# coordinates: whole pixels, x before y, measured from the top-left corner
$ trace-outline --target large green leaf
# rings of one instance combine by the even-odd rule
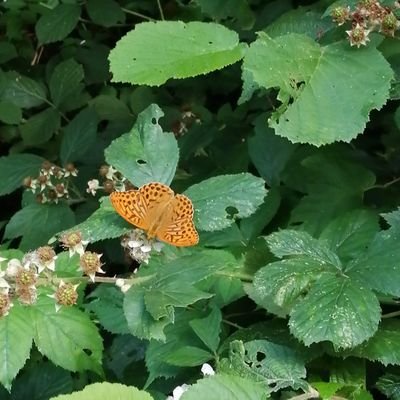
[[[379,379],[376,384],[377,388],[389,398],[393,400],[399,400],[400,398],[400,376],[398,375],[386,373],[382,376]]]
[[[139,270],[135,277],[139,278],[139,283],[131,287],[124,298],[124,310],[130,331],[139,338],[148,339],[165,340],[164,327],[173,321],[174,315],[174,307],[185,307],[202,298],[207,298],[211,295],[199,290],[194,285],[224,270],[231,270],[238,263],[229,252],[219,250],[202,250],[166,263],[160,267],[158,261],[151,259],[147,271]]]
[[[243,57],[245,45],[239,43],[238,34],[221,25],[213,23],[195,22],[186,23],[179,21],[160,21],[155,23],[147,22],[136,25],[134,30],[130,32],[117,42],[116,46],[111,52],[109,58],[114,82],[126,82],[134,84],[143,84],[159,86],[171,78],[185,78],[207,73],[219,69],[236,62]]]
[[[228,227],[233,224],[236,218],[242,218],[247,217],[254,213],[259,205],[261,205],[267,193],[263,179],[254,176],[248,173],[243,173],[234,175],[223,175],[210,178],[198,184],[191,186],[185,193],[193,202],[195,210],[195,221],[196,225],[200,230],[209,231],[221,230]],[[234,216],[228,214],[231,208]]]
[[[61,120],[59,112],[58,112],[52,108],[48,108],[36,114],[31,117],[23,124],[20,125],[20,129],[23,140],[26,145],[36,145],[41,144],[47,142],[60,127]]]
[[[127,386],[117,383],[101,382],[103,383],[96,383],[86,386],[83,390],[70,394],[62,395],[55,397],[53,397],[49,400],[86,400],[90,399],[103,400],[115,399],[132,400],[153,400],[153,397],[149,393],[139,390],[132,386]]]
[[[270,126],[274,128],[276,133],[296,143],[308,143],[318,146],[339,141],[349,142],[364,130],[371,111],[382,107],[388,99],[393,72],[384,57],[372,45],[356,51],[345,42],[331,44],[322,47],[309,37],[303,35],[291,34],[280,36],[274,39],[265,34],[261,33],[258,39],[252,43],[244,59],[243,70],[251,74],[254,81],[259,85],[266,88],[280,87],[278,98],[284,104],[270,120]],[[348,118],[342,119],[343,114]]]
[[[88,370],[92,370],[101,375],[102,369],[101,364],[103,347],[102,340],[97,328],[87,314],[74,307],[63,307],[58,311],[56,311],[54,299],[50,299],[45,295],[41,295],[35,305],[30,307],[32,319],[34,340],[38,350],[55,364],[74,372]]]
[[[40,18],[36,24],[35,29],[38,40],[41,45],[59,41],[63,39],[70,34],[77,24],[80,16],[81,10],[80,6],[76,4],[61,4],[53,9],[48,11]]]
[[[272,263],[258,270],[254,277],[252,290],[249,293],[251,298],[258,304],[270,311],[274,313],[274,305],[278,306],[283,312],[289,313],[293,305],[308,289],[319,277],[324,272],[334,272],[331,266],[306,257],[296,257],[298,258],[289,259]]]
[[[315,239],[306,232],[286,229],[274,233],[268,236],[266,239],[272,253],[278,257],[291,256],[307,256],[323,265],[328,263],[339,269],[341,268],[341,263],[335,252],[330,249],[325,241]]]
[[[33,328],[28,309],[19,305],[15,305],[10,311],[8,316],[0,318],[0,344],[1,348],[0,355],[0,381],[9,391],[12,382],[29,357],[32,344],[32,328]]]
[[[392,295],[396,297],[400,295],[400,288],[398,284],[400,277],[400,249],[398,245],[400,240],[400,229],[396,226],[386,231],[382,231],[377,234],[367,250],[360,253],[359,257],[349,264],[345,271],[346,275],[361,282],[365,285],[384,294]]]
[[[241,341],[234,341],[230,344],[229,363],[226,359],[222,363],[222,370],[230,373],[234,373],[247,378],[264,384],[270,386],[266,391],[277,391],[286,387],[291,387],[294,389],[307,388],[307,385],[303,379],[306,375],[306,370],[302,358],[293,350],[288,347],[279,345],[265,340],[254,340],[243,344]]]
[[[64,135],[61,143],[60,156],[63,163],[72,162],[83,159],[87,156],[88,153],[95,144],[96,140],[97,126],[97,116],[95,112],[92,108],[84,108],[64,129]]]
[[[80,84],[84,77],[83,67],[72,58],[61,62],[55,68],[50,78],[49,85],[50,92],[53,103],[58,107],[67,99],[78,91],[80,91],[84,86]]]
[[[0,179],[1,183],[0,188],[0,196],[11,193],[22,185],[24,178],[31,176],[35,178],[38,174],[44,159],[36,155],[24,153],[26,154],[15,154],[3,157],[0,158]]]
[[[372,292],[354,283],[349,278],[330,275],[321,278],[315,283],[303,301],[297,304],[291,313],[289,324],[292,333],[307,346],[313,343],[324,341],[331,341],[336,348],[351,348],[370,338],[376,332],[380,318],[380,309],[378,300]]]
[[[69,371],[55,366],[51,362],[42,362],[35,364],[33,368],[25,368],[24,372],[13,382],[12,389],[12,400],[43,400],[62,393],[70,393],[73,389],[73,379]]]
[[[6,227],[4,236],[11,239],[23,236],[19,248],[26,251],[40,246],[44,244],[56,233],[74,225],[75,220],[75,216],[72,210],[65,204],[52,205],[33,203],[16,212],[12,217]]]
[[[199,381],[195,384],[189,387],[187,391],[181,396],[180,400],[199,400],[197,399],[218,400],[226,399],[233,400],[265,400],[267,397],[264,386],[251,380],[239,377],[240,376],[222,375],[223,374],[205,378]]]
[[[160,108],[156,105],[152,104],[141,113],[131,131],[114,140],[106,150],[105,155],[107,162],[116,168],[137,187],[150,182],[159,182],[169,185],[174,177],[179,157],[179,152],[177,143],[173,134],[164,132],[158,122],[164,114]]]
[[[101,200],[100,207],[88,218],[83,222],[74,227],[74,230],[80,231],[85,239],[91,242],[120,237],[134,228],[118,215],[112,205],[108,197],[103,197]]]
[[[342,260],[348,260],[354,258],[364,252],[379,229],[378,218],[377,213],[369,210],[355,210],[343,214],[331,221],[321,234],[320,238],[326,241],[332,250],[336,252]]]
[[[385,366],[390,364],[395,365],[400,365],[400,324],[398,320],[383,320],[376,334],[366,342],[345,353],[355,356],[367,359],[373,361],[378,361],[385,365]]]

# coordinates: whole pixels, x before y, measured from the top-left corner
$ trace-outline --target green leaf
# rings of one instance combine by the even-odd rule
[[[124,296],[120,289],[114,286],[100,285],[87,297],[93,300],[85,306],[87,309],[95,313],[100,323],[105,329],[114,334],[127,334],[129,331],[123,310],[123,306]]]
[[[5,85],[0,92],[0,96],[1,100],[9,102],[20,108],[30,108],[42,105],[46,98],[47,93],[44,85],[40,82],[21,75],[13,70],[4,75]]]
[[[64,133],[61,144],[60,155],[63,164],[80,160],[85,158],[92,146],[94,146],[96,141],[97,125],[97,116],[95,112],[92,108],[84,108],[64,129]]]
[[[88,0],[86,4],[86,8],[89,16],[94,23],[107,27],[111,27],[119,22],[123,22],[125,18],[124,12],[122,10],[120,6],[116,1],[112,0],[102,0],[100,3],[96,0]]]
[[[131,333],[140,338],[147,339],[166,340],[163,330],[166,325],[174,321],[174,307],[185,307],[202,298],[207,298],[211,295],[199,290],[194,286],[204,280],[225,270],[231,270],[237,263],[232,254],[221,250],[201,250],[189,255],[180,257],[163,264],[161,269],[156,259],[151,259],[147,271],[140,269],[136,275],[139,280],[143,280],[143,284],[132,286],[125,296],[124,303],[124,311]],[[176,287],[179,286],[180,292]]]
[[[333,275],[327,276],[321,278],[316,282],[302,302],[298,303],[291,313],[289,324],[292,333],[307,346],[313,343],[330,340],[336,348],[351,348],[372,337],[377,330],[380,317],[380,309],[378,300],[371,291],[353,283],[349,278],[340,278]]]
[[[220,339],[222,316],[221,312],[219,308],[214,307],[208,316],[204,318],[200,319],[194,319],[189,322],[190,325],[196,334],[201,340],[214,354],[217,350]]]
[[[29,176],[37,176],[41,167],[41,165],[44,159],[32,154],[14,154],[0,158],[0,179],[1,183],[0,190],[0,196],[11,193],[22,185],[23,179]]]
[[[101,375],[102,371],[101,365],[103,345],[101,337],[96,327],[87,314],[74,307],[63,307],[58,311],[56,311],[54,300],[42,294],[36,304],[30,307],[32,319],[34,326],[33,333],[35,343],[39,351],[56,365],[73,372],[88,370],[94,371]]]
[[[139,114],[137,121],[130,132],[123,135],[112,142],[105,152],[106,161],[117,169],[135,185],[138,186],[151,182],[159,182],[169,185],[174,177],[179,157],[179,152],[177,143],[173,134],[164,132],[158,122],[164,114],[158,106],[154,104]]]
[[[56,42],[64,39],[73,31],[79,20],[81,9],[79,5],[71,4],[61,4],[42,15],[36,24],[35,29],[38,40],[40,45]]]
[[[264,400],[268,397],[265,392],[265,388],[251,380],[242,378],[238,376],[222,375],[215,375],[198,381],[197,383],[189,387],[187,391],[181,396],[180,400],[196,400],[200,399],[217,400],[227,399],[232,400]]]
[[[389,398],[393,400],[400,400],[400,376],[393,374],[387,373],[382,376],[379,379],[376,384],[376,387],[384,394]]]
[[[314,387],[318,392],[322,400],[330,400],[333,395],[340,389],[344,387],[345,385],[344,383],[330,382],[312,382],[312,387]]]
[[[288,347],[279,345],[265,340],[254,340],[244,344],[240,341],[235,341],[230,344],[229,362],[223,361],[221,369],[230,371],[241,376],[269,386],[268,391],[277,391],[287,387],[291,387],[296,390],[302,388],[307,388],[307,385],[303,379],[306,375],[305,363],[297,353]]]
[[[6,63],[7,62],[17,57],[18,55],[17,51],[15,47],[12,43],[6,41],[2,41],[1,43],[0,41],[0,64]]]
[[[129,224],[117,214],[108,197],[104,197],[100,199],[100,207],[88,218],[83,222],[75,226],[73,230],[77,230],[81,232],[84,239],[92,243],[98,241],[108,239],[117,238],[132,230],[132,225]]]
[[[380,109],[387,101],[393,73],[388,63],[380,52],[372,46],[365,47],[356,51],[350,48],[347,42],[334,43],[322,47],[309,37],[296,34],[290,34],[273,38],[261,32],[259,38],[252,43],[244,59],[243,70],[252,74],[253,80],[259,85],[266,88],[280,87],[278,98],[282,103],[281,107],[270,120],[270,125],[278,135],[284,136],[294,143],[308,143],[318,146],[339,141],[349,142],[364,130],[372,109]],[[360,70],[360,64],[366,66]],[[358,96],[361,91],[364,96]],[[340,117],[346,115],[346,120]],[[351,85],[348,84],[351,76]]]
[[[34,115],[27,120],[24,124],[20,125],[20,129],[23,140],[26,145],[36,145],[41,144],[47,142],[60,127],[61,122],[60,119],[60,115],[57,111],[52,108],[49,108]]]
[[[313,155],[304,159],[300,166],[296,163],[288,173],[296,186],[301,185],[297,189],[307,194],[302,198],[297,206],[292,210],[291,223],[296,224],[302,223],[302,228],[312,234],[317,235],[335,218],[350,210],[362,208],[364,191],[376,182],[373,173],[366,169],[360,164],[346,158],[339,149],[340,153],[325,154],[321,153]],[[291,187],[293,182],[287,182]]]
[[[386,366],[390,364],[395,365],[400,365],[400,349],[398,345],[400,342],[400,324],[398,320],[383,320],[378,330],[374,336],[366,342],[346,353],[356,357],[365,358],[371,361],[378,361]]]
[[[255,130],[255,136],[248,138],[248,147],[251,160],[259,173],[270,186],[274,186],[279,185],[281,178],[281,174],[291,156],[296,148],[296,146],[291,143],[286,139],[274,134],[273,130],[266,125],[267,118],[266,114],[262,114],[254,120]]]
[[[11,383],[25,363],[29,357],[32,344],[32,323],[29,317],[28,309],[19,305],[15,305],[10,311],[9,315],[0,319],[0,344],[1,348],[0,357],[0,381],[9,391],[11,388]]]
[[[306,232],[286,229],[269,235],[266,239],[272,253],[276,256],[281,258],[285,256],[307,256],[323,265],[328,263],[341,270],[341,263],[336,253],[329,248],[326,242],[314,238]]]
[[[81,83],[84,77],[83,67],[71,58],[60,63],[55,67],[49,81],[50,94],[53,102],[57,107],[61,106],[63,102],[75,94],[77,90],[78,90],[84,87]]]
[[[400,277],[400,265],[398,261],[400,256],[400,249],[398,245],[400,238],[400,229],[396,226],[386,231],[382,231],[377,234],[367,250],[360,253],[359,257],[349,264],[345,270],[346,275],[361,282],[362,284],[367,286],[384,294],[392,295],[396,297],[400,295],[400,288],[398,284]]]
[[[303,295],[316,280],[320,277],[323,272],[328,272],[333,269],[330,265],[325,264],[307,257],[300,257],[271,263],[257,271],[254,277],[252,290],[249,293],[250,297],[258,304],[270,311],[276,313],[274,309],[274,304],[280,308],[278,316],[283,312],[285,314],[289,313],[296,301],[301,300]]]
[[[174,366],[187,367],[194,367],[202,364],[208,361],[213,358],[213,354],[203,349],[197,347],[191,346],[182,346],[177,350],[169,354],[164,360],[166,362]]]
[[[209,231],[221,230],[233,224],[235,218],[242,218],[247,217],[254,213],[259,205],[261,205],[267,193],[262,179],[247,173],[233,175],[223,175],[210,178],[190,187],[185,193],[192,201],[195,209],[195,224],[200,230]],[[230,207],[235,214],[233,219],[228,213]]]
[[[117,383],[101,382],[103,383],[96,383],[88,385],[82,390],[71,394],[62,395],[55,397],[53,397],[49,400],[86,400],[90,399],[103,400],[109,400],[110,398],[128,400],[153,400],[152,396],[146,392],[139,390],[132,386],[127,386]]]
[[[21,121],[22,117],[22,112],[21,108],[20,108],[11,102],[7,101],[0,101],[0,121],[1,121],[7,124],[17,124]]]
[[[72,210],[65,204],[52,205],[33,203],[16,212],[12,217],[6,227],[4,237],[11,239],[23,236],[20,245],[20,249],[26,251],[47,243],[48,240],[56,233],[74,225],[75,216]]]
[[[79,254],[75,254],[72,256],[69,255],[69,251],[64,251],[57,254],[57,258],[55,261],[55,269],[57,276],[57,278],[61,278],[82,277],[83,273],[82,269],[80,267],[80,258]]]
[[[337,253],[342,260],[349,260],[358,256],[365,251],[368,246],[379,229],[378,216],[375,212],[368,210],[354,210],[344,214],[331,221],[321,234],[320,239],[325,240],[329,245],[331,249]]]
[[[55,366],[49,362],[42,362],[33,368],[28,368],[13,382],[12,389],[12,400],[23,400],[27,399],[34,400],[39,400],[48,399],[53,396],[63,393],[70,393],[73,389],[73,381],[70,373],[63,369]]]
[[[158,86],[173,78],[185,78],[207,73],[224,67],[240,60],[243,56],[245,45],[239,43],[238,35],[224,26],[212,23],[196,22],[185,23],[180,21],[160,21],[158,22],[148,22],[137,24],[134,29],[117,42],[116,46],[111,52],[109,57],[110,63],[110,68],[113,73],[113,81]]]

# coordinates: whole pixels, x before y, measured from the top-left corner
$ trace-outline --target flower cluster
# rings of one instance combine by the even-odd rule
[[[0,256],[0,317],[6,316],[13,305],[13,301],[17,301],[21,304],[26,305],[31,305],[35,303],[37,299],[38,285],[53,286],[54,290],[53,295],[47,295],[55,300],[55,305],[57,312],[61,306],[71,306],[77,304],[78,298],[77,288],[79,284],[66,283],[62,280],[57,279],[55,275],[57,255],[52,246],[42,246],[35,250],[25,254],[21,260],[14,258],[9,260]],[[82,236],[80,232],[68,232],[61,235],[59,241],[64,248],[69,250],[69,256],[79,255],[79,266],[83,273],[86,275],[94,282],[96,273],[105,273],[101,268],[102,264],[100,260],[101,255],[90,251],[86,251],[87,241],[82,240]],[[53,282],[59,282],[57,287]]]
[[[143,262],[147,264],[149,261],[152,250],[155,250],[156,252],[160,252],[163,246],[162,242],[147,239],[146,233],[141,230],[135,228],[122,238],[121,243],[122,247],[126,249],[127,252],[131,258],[139,263]]]
[[[104,165],[100,167],[99,173],[102,183],[97,179],[93,179],[88,182],[88,186],[86,192],[94,196],[95,196],[98,190],[102,190],[106,193],[110,193],[117,189],[123,191],[127,190],[134,189],[134,186],[119,172],[111,166]]]
[[[174,121],[172,126],[172,130],[176,137],[180,137],[184,135],[190,129],[193,124],[200,124],[201,120],[198,115],[191,110],[187,107],[183,107],[182,111],[181,112],[180,119]]]
[[[76,177],[78,172],[78,171],[72,163],[67,164],[64,169],[48,161],[44,161],[39,172],[38,176],[34,178],[30,177],[26,177],[23,182],[24,186],[35,194],[36,198],[39,203],[57,203],[61,199],[67,199],[71,196],[68,189],[70,184],[70,177]]]
[[[392,9],[382,6],[379,0],[361,0],[357,5],[354,11],[351,11],[349,6],[345,7],[338,6],[333,9],[331,14],[332,18],[339,26],[349,22],[351,23],[351,29],[346,31],[350,42],[350,45],[359,47],[362,45],[366,45],[369,40],[369,33],[376,30],[387,36],[394,36],[396,30],[399,28],[400,24],[395,15]],[[397,2],[394,7],[398,7]]]

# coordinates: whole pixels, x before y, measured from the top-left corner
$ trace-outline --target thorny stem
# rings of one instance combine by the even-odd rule
[[[385,189],[396,183],[400,181],[400,177],[398,177],[390,181],[385,183],[386,184],[379,184],[368,187],[366,190],[379,189]]]
[[[381,316],[382,320],[384,318],[392,318],[400,315],[400,311],[396,311],[394,312],[388,313]]]
[[[140,18],[145,19],[149,21],[155,22],[156,20],[150,17],[135,11],[130,10],[125,8],[121,8],[122,10],[123,11],[128,14],[134,15]]]
[[[165,19],[162,7],[160,1],[161,0],[157,0],[157,2],[160,14],[161,20],[165,20]]]
[[[51,279],[52,283],[57,284],[61,281],[66,282],[72,282],[76,283],[78,282],[89,283],[93,283],[87,275],[82,277],[62,277],[64,278],[52,277]],[[136,285],[147,281],[152,279],[156,275],[154,274],[142,277],[136,277],[125,279],[123,278],[127,284],[128,283],[132,285]],[[104,277],[96,275],[94,283],[106,283],[115,284],[116,280],[120,278],[116,277]],[[44,281],[48,282],[48,279],[42,279],[44,280],[39,279],[39,283],[44,283]]]

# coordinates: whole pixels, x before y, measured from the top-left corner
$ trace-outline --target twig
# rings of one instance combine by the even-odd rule
[[[145,19],[149,21],[155,22],[156,20],[150,17],[135,11],[130,10],[125,8],[121,8],[122,10],[123,11],[128,14],[134,15],[140,18]]]
[[[160,14],[161,20],[165,20],[165,19],[162,7],[160,1],[161,0],[157,0],[157,2]]]

